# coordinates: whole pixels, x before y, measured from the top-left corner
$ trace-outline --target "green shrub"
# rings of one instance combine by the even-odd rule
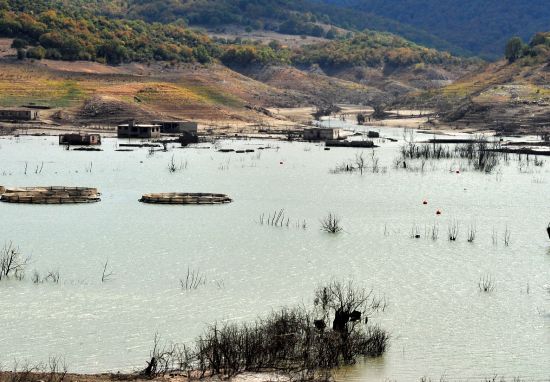
[[[46,49],[41,46],[36,46],[38,47],[32,47],[28,49],[26,53],[27,57],[27,58],[40,60],[46,57]]]

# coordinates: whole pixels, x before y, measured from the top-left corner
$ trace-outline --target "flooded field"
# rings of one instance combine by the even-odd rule
[[[222,141],[193,148],[170,148],[168,152],[151,152],[147,147],[118,152],[117,139],[104,139],[102,152],[68,151],[57,144],[57,137],[7,137],[0,140],[0,186],[38,186],[55,185],[96,187],[102,192],[100,203],[81,205],[32,205],[0,204],[0,245],[11,242],[30,258],[25,279],[0,281],[0,363],[6,367],[19,363],[45,361],[49,355],[64,357],[71,372],[126,371],[144,367],[156,332],[166,341],[191,342],[209,323],[252,320],[282,306],[310,304],[315,287],[326,280],[350,278],[386,297],[388,309],[372,318],[391,333],[390,348],[382,358],[370,359],[340,372],[340,380],[417,380],[422,377],[474,380],[495,375],[547,381],[550,375],[550,243],[545,230],[550,219],[550,159],[538,164],[512,156],[500,162],[491,173],[478,172],[461,159],[410,161],[406,169],[396,164],[405,135],[401,129],[380,129],[382,136],[397,138],[398,142],[376,140],[379,149],[334,148],[325,152],[324,147],[310,143],[267,141]],[[143,194],[161,192],[207,192],[228,194],[233,200],[231,204],[207,206],[150,205],[137,202]],[[331,212],[340,217],[344,231],[336,236],[321,231],[319,220]],[[338,166],[354,160],[362,151],[365,161],[364,173],[333,173]],[[194,291],[181,290],[188,270],[200,272],[206,283]],[[261,224],[262,218],[283,209],[289,223],[280,228]],[[33,271],[41,273],[59,272],[59,283],[32,283]],[[251,149],[250,153],[218,152],[219,148]],[[493,291],[482,292],[479,283],[489,278]],[[449,241],[449,232],[458,229],[456,241]],[[432,137],[417,133],[418,141]],[[467,239],[475,231],[474,241]]]

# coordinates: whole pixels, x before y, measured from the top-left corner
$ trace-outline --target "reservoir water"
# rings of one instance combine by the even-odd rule
[[[513,157],[490,174],[479,173],[455,159],[426,162],[423,172],[412,162],[407,170],[393,166],[403,139],[402,129],[380,129],[383,136],[396,138],[400,142],[380,141],[377,149],[324,148],[313,143],[260,140],[226,140],[196,148],[175,148],[151,155],[146,147],[127,152],[117,151],[117,139],[104,139],[102,152],[67,151],[57,144],[57,137],[5,137],[0,140],[0,186],[64,185],[98,187],[102,193],[102,202],[84,205],[32,205],[0,204],[0,246],[11,242],[30,258],[25,281],[0,281],[0,364],[7,369],[15,363],[46,361],[48,356],[63,356],[71,372],[129,371],[144,367],[156,332],[166,341],[190,343],[207,325],[217,322],[252,320],[282,306],[298,304],[310,305],[315,286],[332,279],[352,279],[386,297],[388,308],[371,319],[391,332],[390,348],[383,357],[367,360],[340,372],[340,380],[407,381],[445,376],[449,380],[478,380],[495,375],[530,380],[550,380],[550,241],[545,231],[550,219],[550,160],[541,167]],[[235,202],[216,206],[179,206],[147,205],[137,202],[143,193],[170,192],[226,192]],[[363,151],[369,167],[374,152],[380,166],[379,172],[333,174],[331,170]],[[344,232],[334,236],[321,231],[319,221],[331,211],[341,218]],[[206,284],[197,290],[183,291],[179,283],[190,268],[206,276]],[[289,227],[277,228],[259,224],[260,216],[282,209],[290,219]],[[32,271],[60,271],[60,283],[32,284]],[[488,276],[495,285],[491,293],[480,292],[478,282]],[[446,238],[449,226],[459,225],[459,238],[453,243]],[[220,153],[219,148],[255,149],[254,154]],[[467,242],[467,230],[474,226],[477,233],[474,243]],[[105,283],[101,281],[105,262],[112,275]],[[172,157],[179,168],[174,174],[167,170]],[[440,230],[436,241],[427,233],[435,226]],[[420,239],[411,238],[411,232],[420,232]],[[306,230],[295,224],[306,220]],[[431,137],[417,134],[419,140]]]

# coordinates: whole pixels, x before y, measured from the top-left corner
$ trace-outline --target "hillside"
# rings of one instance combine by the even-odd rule
[[[231,69],[221,64],[204,65],[185,63],[131,63],[114,66],[86,61],[29,60],[19,61],[13,55],[15,51],[9,48],[12,40],[4,40],[4,57],[0,59],[0,106],[18,106],[31,103],[53,107],[55,111],[63,111],[54,119],[60,123],[116,123],[130,118],[147,119],[151,116],[166,118],[190,118],[209,124],[216,121],[254,123],[266,116],[257,108],[278,108],[323,105],[338,103],[367,104],[391,103],[397,96],[421,89],[435,88],[451,82],[456,78],[458,65],[452,65],[447,69],[442,65],[414,65],[395,69],[384,74],[384,67],[343,66],[337,69],[323,69],[317,65],[300,68],[290,65],[263,65],[251,62]]]
[[[464,77],[454,83],[444,87],[423,92],[409,94],[407,98],[408,105],[422,105],[439,109],[440,123],[459,128],[487,128],[502,132],[513,133],[547,130],[550,125],[550,33],[539,33],[533,37],[528,45],[518,45],[515,54],[511,54],[507,60],[502,60],[491,64],[478,71]]]
[[[159,118],[185,118],[199,121],[202,125],[222,127],[228,125],[236,128],[250,126],[267,125],[291,127],[295,125],[293,121],[281,116],[269,114],[265,108],[303,107],[334,102],[359,102],[381,92],[360,84],[320,74],[304,72],[289,66],[256,68],[257,80],[239,73],[219,64],[201,65],[197,64],[133,63],[114,66],[84,61],[27,60],[22,62],[11,56],[10,40],[0,40],[0,106],[18,106],[32,103],[52,108],[40,113],[44,119],[64,125],[111,125],[128,119],[147,120]],[[279,72],[278,82],[272,74],[272,69]]]
[[[64,125],[112,125],[128,119],[147,120],[162,118],[193,119],[204,125],[218,127],[231,126],[235,129],[250,128],[254,131],[260,126],[296,127],[295,121],[281,114],[272,114],[265,109],[321,106],[338,103],[375,105],[381,103],[389,104],[399,95],[422,89],[436,88],[449,83],[457,77],[460,66],[451,62],[448,66],[437,64],[417,64],[384,70],[384,66],[352,66],[322,67],[316,63],[302,67],[287,65],[262,65],[251,62],[232,69],[219,63],[204,65],[196,63],[140,62],[111,65],[89,61],[33,60],[18,60],[15,56],[16,50],[10,47],[14,42],[10,39],[0,39],[0,106],[16,106],[35,104],[52,108],[41,113],[42,119]]]
[[[424,39],[419,35],[418,31],[429,32],[448,42],[449,46],[458,47],[462,50],[490,59],[496,59],[502,56],[501,48],[511,36],[519,36],[526,40],[536,32],[547,30],[550,23],[550,7],[547,0],[468,0],[464,1],[446,0],[324,0],[325,3],[341,6],[360,12],[365,12],[394,21],[399,25],[407,26],[417,32],[413,35],[405,29],[398,31],[389,27],[383,30],[396,32],[407,38],[422,44],[433,45],[431,41]]]
[[[0,105],[16,105],[28,102],[47,103],[54,107],[67,107],[72,110],[60,120],[87,122],[86,116],[74,110],[92,98],[103,97],[98,107],[109,109],[104,103],[114,102],[123,115],[137,115],[165,114],[176,117],[216,119],[218,114],[236,113],[238,118],[255,119],[249,115],[255,107],[316,106],[338,103],[375,104],[391,104],[397,98],[410,92],[436,88],[450,83],[479,65],[479,63],[418,45],[393,34],[368,31],[351,33],[333,27],[335,35],[305,39],[295,36],[296,44],[284,44],[292,34],[271,33],[269,38],[249,39],[239,36],[209,36],[203,31],[189,27],[177,18],[167,23],[153,22],[162,16],[144,10],[153,3],[99,0],[92,2],[77,0],[48,0],[41,2],[26,0],[2,0],[0,4],[0,37],[10,38],[11,52],[5,54],[4,94],[0,99]],[[220,83],[208,81],[208,94],[195,94],[192,86],[181,87],[181,82],[203,81],[207,77]],[[57,85],[42,89],[43,94],[55,93],[37,100],[36,93],[45,74]],[[155,9],[167,11],[188,2],[174,1]],[[26,69],[24,74],[14,75],[25,80],[9,87],[12,73]],[[37,86],[33,88],[29,72],[37,75]],[[271,3],[282,12],[285,1]],[[140,11],[148,14],[148,18],[134,19]],[[201,11],[200,0],[192,10]],[[166,106],[160,104],[166,92]],[[46,67],[47,71],[42,74],[38,68]],[[200,70],[205,77],[195,77]],[[67,72],[74,72],[66,82]],[[127,11],[130,18],[121,18]],[[114,80],[118,88],[110,86]],[[183,105],[179,111],[175,105]]]

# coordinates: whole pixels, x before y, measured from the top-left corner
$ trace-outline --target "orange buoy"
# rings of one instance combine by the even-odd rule
[[[441,215],[442,214],[441,210],[437,210],[436,213],[436,215]]]

